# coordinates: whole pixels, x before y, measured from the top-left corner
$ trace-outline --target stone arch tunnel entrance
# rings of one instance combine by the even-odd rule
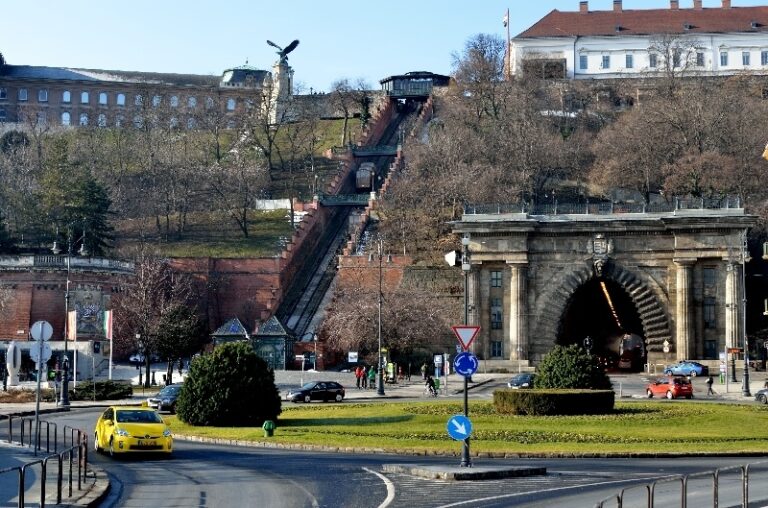
[[[573,344],[585,346],[585,339],[589,336],[590,350],[609,368],[620,368],[624,370],[638,370],[642,368],[645,349],[642,345],[643,328],[640,316],[634,303],[624,288],[612,280],[596,277],[587,281],[576,290],[568,301],[561,320],[556,343],[565,346]]]

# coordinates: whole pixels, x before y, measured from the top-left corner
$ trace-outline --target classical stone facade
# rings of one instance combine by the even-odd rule
[[[555,344],[582,343],[587,336],[594,338],[596,352],[617,350],[616,341],[626,334],[636,334],[644,340],[648,363],[681,359],[715,359],[725,347],[741,347],[744,334],[743,262],[749,261],[743,249],[746,230],[756,221],[733,201],[719,203],[716,208],[697,200],[693,202],[676,202],[667,207],[580,205],[564,210],[552,205],[549,210],[469,209],[454,225],[454,231],[469,238],[468,314],[470,323],[482,326],[475,352],[479,357],[504,363],[538,363]]]

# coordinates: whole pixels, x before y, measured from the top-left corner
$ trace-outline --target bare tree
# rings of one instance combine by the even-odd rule
[[[350,138],[348,129],[349,119],[353,117],[354,113],[361,110],[366,96],[366,92],[370,87],[364,80],[358,79],[356,83],[352,84],[348,78],[342,78],[331,84],[331,104],[342,113],[344,121],[342,132],[341,146],[346,146]]]

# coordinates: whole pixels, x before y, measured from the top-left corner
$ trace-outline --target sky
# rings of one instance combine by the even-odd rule
[[[480,33],[507,37],[502,21],[507,8],[510,12],[510,33],[512,37],[525,30],[552,10],[579,11],[579,0],[380,0],[225,0],[133,0],[125,2],[114,0],[0,0],[0,50],[9,64],[112,70],[220,75],[223,70],[245,64],[270,71],[277,58],[276,50],[265,43],[270,40],[284,47],[297,38],[301,43],[289,56],[289,64],[294,68],[294,82],[302,92],[330,90],[333,82],[345,78],[354,84],[361,78],[373,89],[378,89],[380,79],[412,71],[428,71],[440,74],[452,74],[454,54],[461,54],[467,40]],[[624,9],[668,8],[670,0],[623,0]],[[589,0],[590,10],[611,10],[614,0]],[[768,0],[731,0],[734,7],[768,5]],[[722,0],[703,0],[704,7],[720,7]],[[680,0],[680,8],[691,8],[694,0]]]

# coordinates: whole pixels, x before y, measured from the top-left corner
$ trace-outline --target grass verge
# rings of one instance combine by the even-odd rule
[[[543,417],[497,415],[491,402],[470,402],[470,418],[473,424],[471,453],[493,456],[526,455],[592,455],[611,456],[662,454],[763,454],[768,450],[768,410],[765,406],[658,401],[617,403],[615,412],[610,415]],[[285,444],[304,444],[335,448],[375,449],[400,453],[434,454],[460,454],[460,445],[447,436],[446,425],[449,416],[463,412],[460,402],[431,403],[317,404],[302,406],[284,406],[274,437],[264,438],[262,428],[217,428],[188,426],[173,416],[170,426],[176,434],[244,441],[267,441]]]

